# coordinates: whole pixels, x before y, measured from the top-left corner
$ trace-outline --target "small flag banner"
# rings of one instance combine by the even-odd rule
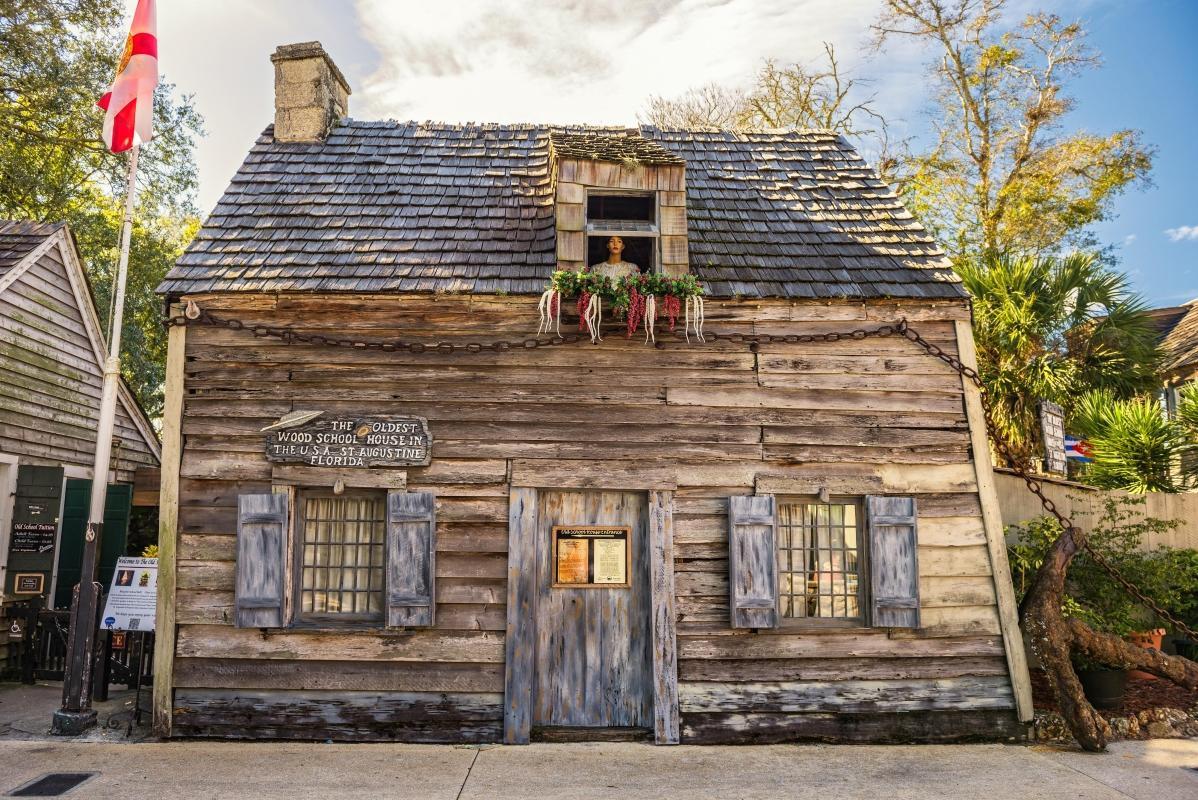
[[[1084,463],[1089,463],[1093,461],[1093,449],[1089,442],[1073,436],[1065,435],[1065,444],[1066,458],[1075,460]]]
[[[136,141],[142,145],[152,139],[153,105],[153,94],[158,81],[156,22],[154,0],[139,0],[111,90],[96,103],[106,111],[103,130],[103,140],[110,150],[117,153],[130,149]]]

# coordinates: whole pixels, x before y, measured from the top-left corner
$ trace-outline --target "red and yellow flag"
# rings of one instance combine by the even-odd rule
[[[111,151],[118,153],[129,149],[136,142],[140,144],[150,141],[153,134],[153,94],[158,82],[156,19],[154,0],[139,0],[112,87],[97,103],[106,111],[103,130],[103,140]]]

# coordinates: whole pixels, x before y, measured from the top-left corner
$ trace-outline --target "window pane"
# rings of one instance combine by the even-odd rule
[[[859,589],[858,510],[855,503],[804,503],[800,504],[780,504],[778,511],[778,527],[781,611],[784,617],[808,617],[842,619],[857,619],[860,613],[857,594]]]
[[[300,608],[302,614],[377,614],[382,612],[383,550],[385,543],[385,498],[380,495],[371,497],[311,497],[305,498]]]

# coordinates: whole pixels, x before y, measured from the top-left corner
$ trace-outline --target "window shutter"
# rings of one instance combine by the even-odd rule
[[[869,544],[868,556],[871,576],[871,625],[878,627],[920,628],[919,578],[917,544],[916,504],[914,497],[895,497],[869,496],[867,500],[867,513]]]
[[[778,592],[775,499],[772,495],[758,496],[733,496],[729,498],[729,588],[732,628],[776,628],[779,620],[777,597]]]
[[[288,523],[288,496],[284,494],[241,494],[238,500],[237,555],[235,594],[235,623],[236,627],[265,628],[282,627],[285,590],[285,542]]]
[[[435,494],[428,492],[407,492],[396,490],[388,492],[386,564],[386,626],[391,627],[430,627],[434,624],[435,570]]]

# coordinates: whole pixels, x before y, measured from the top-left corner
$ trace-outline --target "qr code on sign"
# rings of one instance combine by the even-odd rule
[[[138,630],[139,626],[140,620],[139,618],[130,618],[128,625],[128,630]]]

